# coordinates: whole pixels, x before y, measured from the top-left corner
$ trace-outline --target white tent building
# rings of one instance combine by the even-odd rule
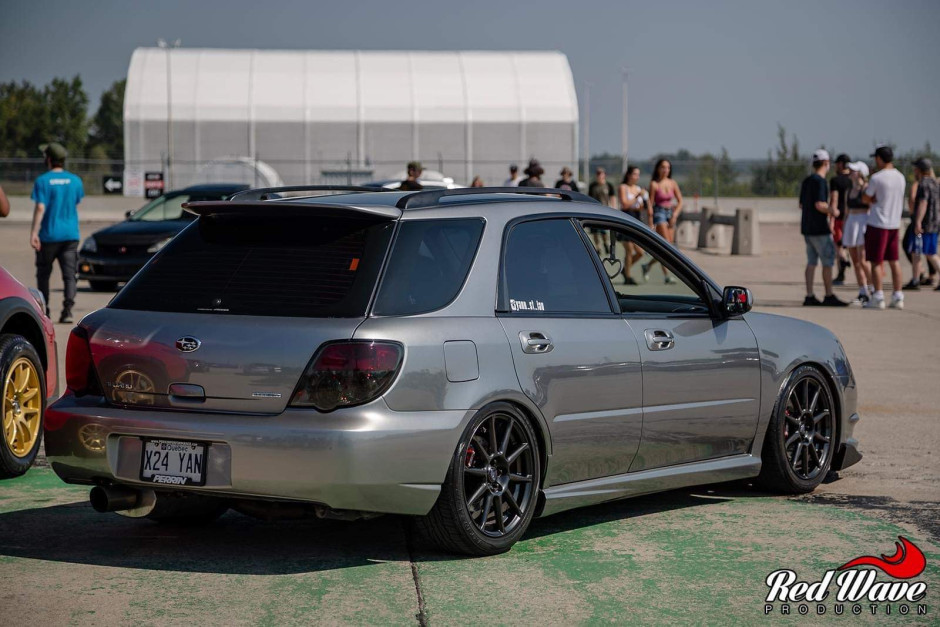
[[[276,51],[247,50],[138,48],[131,57],[124,108],[126,179],[139,180],[141,172],[164,171],[170,188],[200,182],[198,173],[208,161],[258,159],[274,169],[285,184],[358,182],[389,177],[414,158],[466,185],[478,174],[491,186],[505,180],[509,163],[519,163],[521,171],[532,156],[545,166],[547,184],[564,164],[578,169],[578,104],[568,59],[560,52],[458,52]]]

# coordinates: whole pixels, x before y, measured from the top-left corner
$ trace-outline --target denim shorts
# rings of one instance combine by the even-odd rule
[[[820,234],[818,235],[804,235],[807,259],[807,265],[814,266],[819,265],[820,259],[823,266],[833,266],[835,262],[836,252],[835,245],[831,234]]]
[[[653,225],[664,223],[668,223],[671,219],[673,214],[673,208],[656,205],[653,209]]]

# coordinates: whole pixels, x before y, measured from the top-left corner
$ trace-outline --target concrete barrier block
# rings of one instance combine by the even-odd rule
[[[698,240],[699,228],[699,224],[691,221],[679,222],[677,227],[675,241],[676,245],[683,247],[695,247]]]
[[[746,208],[738,208],[735,214],[735,224],[733,228],[731,255],[750,255],[755,256],[761,254],[761,248],[759,223],[756,209]]]
[[[700,249],[721,249],[727,244],[723,233],[723,229],[718,225],[713,223],[712,218],[718,215],[717,208],[706,207],[702,209],[702,218],[699,227],[697,246]]]

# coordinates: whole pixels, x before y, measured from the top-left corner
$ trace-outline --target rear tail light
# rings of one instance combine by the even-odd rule
[[[401,365],[403,350],[398,343],[371,341],[349,341],[327,344],[320,349],[306,370],[289,404],[294,407],[312,407],[325,412],[338,408],[364,404],[382,395],[392,383]]]
[[[75,396],[82,396],[88,394],[95,394],[100,395],[102,391],[95,375],[87,331],[81,327],[75,327],[69,336],[66,353],[66,378],[67,388],[73,392]]]

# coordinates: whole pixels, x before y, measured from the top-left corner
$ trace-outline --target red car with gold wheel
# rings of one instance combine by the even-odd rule
[[[57,396],[56,348],[53,324],[45,314],[45,304],[38,290],[25,287],[0,266],[0,388],[2,392],[2,436],[0,440],[0,478],[9,478],[21,475],[29,469],[38,454],[43,430],[43,417],[47,402]]]

